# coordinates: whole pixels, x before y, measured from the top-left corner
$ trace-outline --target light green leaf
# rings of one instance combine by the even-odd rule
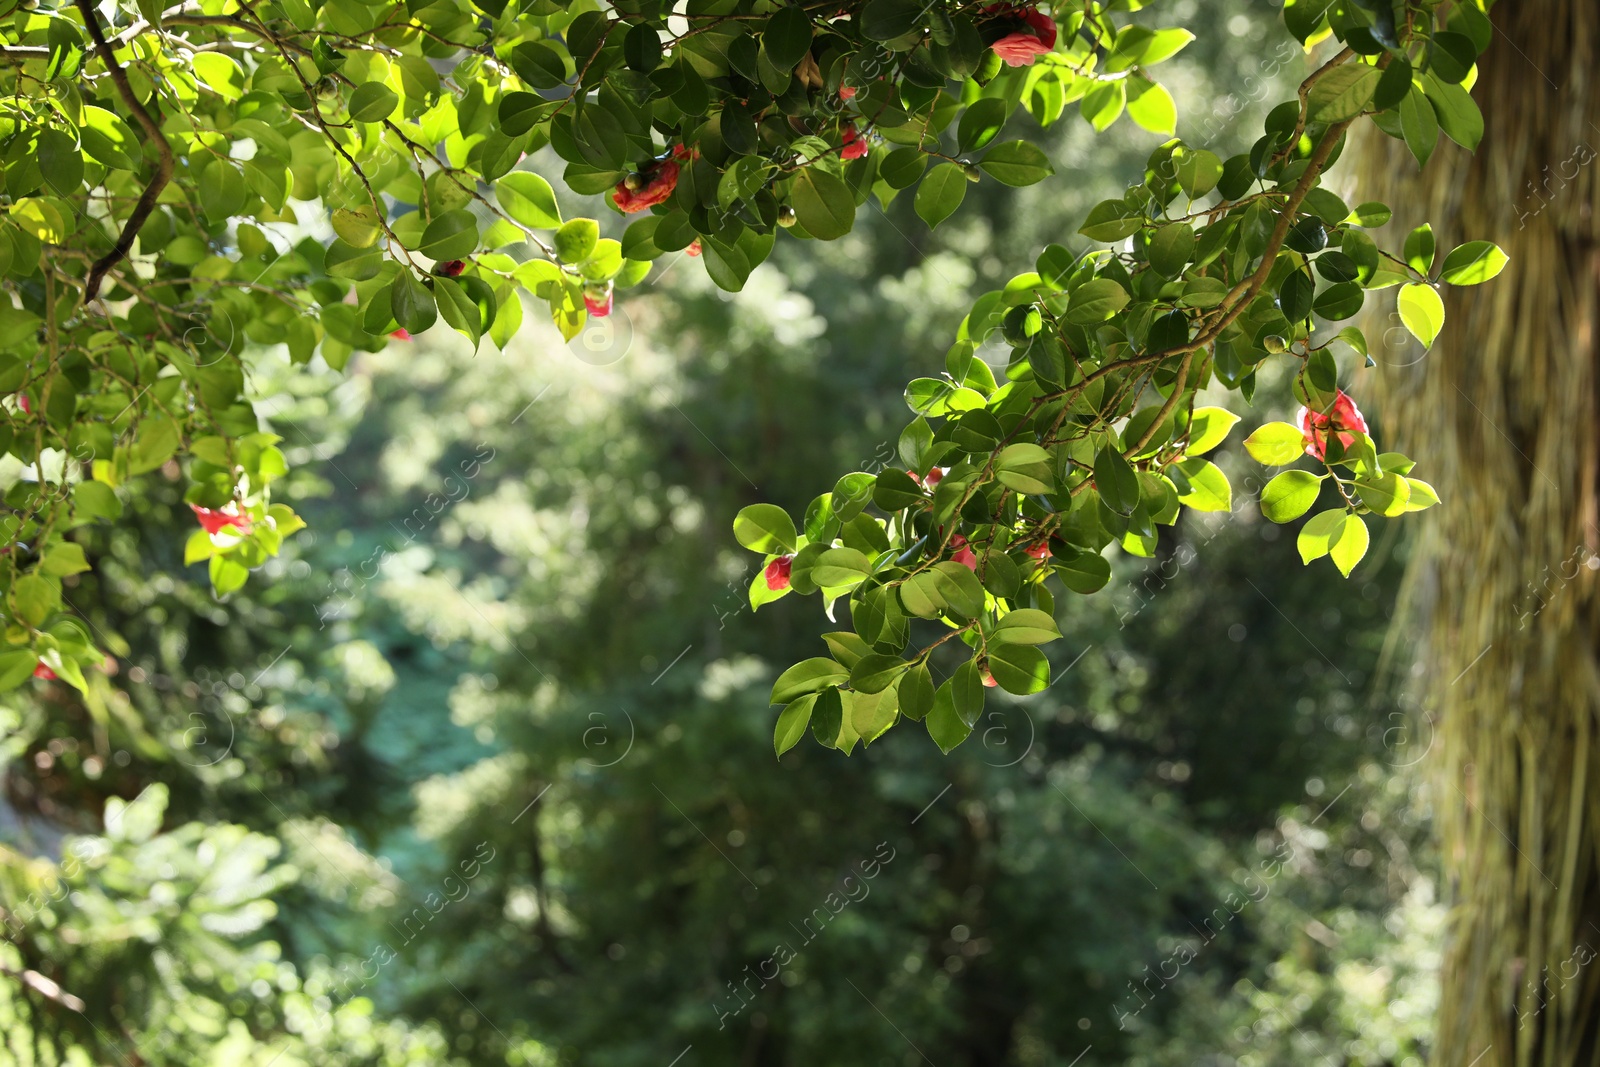
[[[1415,283],[1402,286],[1397,299],[1397,306],[1402,322],[1408,331],[1427,348],[1431,348],[1444,324],[1445,312],[1442,300],[1430,284]]]
[[[564,225],[550,184],[540,175],[525,171],[517,171],[504,176],[495,183],[496,199],[510,217],[530,228],[556,229]]]
[[[1269,466],[1284,465],[1295,461],[1305,454],[1305,439],[1301,430],[1293,424],[1282,422],[1265,423],[1249,435],[1244,442],[1247,452],[1260,463]]]
[[[743,547],[764,555],[776,553],[794,553],[797,542],[797,532],[793,521],[784,509],[770,503],[758,503],[744,508],[736,515],[733,526],[735,537]]]
[[[802,661],[785,670],[774,683],[769,702],[773,705],[786,705],[803,696],[817,693],[831,686],[843,684],[848,680],[849,672],[841,665],[828,658],[814,657]]]
[[[1322,478],[1309,472],[1301,470],[1289,470],[1279,474],[1268,482],[1261,494],[1262,513],[1270,520],[1277,523],[1287,523],[1305,514],[1315,503],[1320,491]]]
[[[1201,455],[1214,449],[1224,441],[1234,425],[1240,421],[1240,417],[1221,407],[1202,407],[1194,409],[1189,426],[1189,443],[1185,453],[1189,456]]]
[[[1473,241],[1458,246],[1446,256],[1441,273],[1444,282],[1455,285],[1475,285],[1492,279],[1500,273],[1509,261],[1507,255],[1494,243],[1486,241]]]

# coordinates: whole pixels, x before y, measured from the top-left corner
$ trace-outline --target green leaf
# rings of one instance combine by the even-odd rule
[[[1226,512],[1231,510],[1231,486],[1224,472],[1212,462],[1198,458],[1180,460],[1175,466],[1187,477],[1191,491],[1179,495],[1180,503],[1195,510],[1203,511]]]
[[[112,488],[102,482],[94,481],[82,481],[74,489],[73,494],[75,510],[79,517],[112,521],[120,517],[123,510],[121,502]]]
[[[39,662],[38,658],[32,651],[25,649],[0,652],[0,692],[8,691],[21,685],[32,676]]]
[[[1095,485],[1103,502],[1115,513],[1126,516],[1132,513],[1140,498],[1140,490],[1137,474],[1119,451],[1111,445],[1101,447],[1094,461],[1093,468]]]
[[[1067,589],[1080,594],[1089,595],[1103,588],[1110,580],[1110,562],[1096,552],[1084,551],[1067,559],[1058,559],[1053,568],[1056,575]]]
[[[869,40],[883,42],[890,41],[905,35],[915,29],[928,6],[913,0],[870,0],[861,11],[861,34]]]
[[[1239,416],[1221,407],[1201,407],[1194,410],[1191,416],[1189,427],[1189,443],[1184,454],[1191,456],[1201,455],[1214,449],[1224,441],[1234,425],[1240,421]]]
[[[1335,68],[1315,82],[1307,96],[1309,121],[1321,123],[1332,123],[1354,118],[1369,106],[1372,101],[1381,73],[1375,68],[1356,61]]]
[[[75,139],[60,130],[50,128],[40,131],[37,143],[37,163],[48,186],[62,196],[70,197],[76,194],[83,181],[84,175],[83,159]]]
[[[1304,563],[1309,563],[1328,554],[1333,544],[1342,533],[1347,512],[1340,508],[1333,508],[1320,513],[1307,522],[1297,537],[1297,547]]]
[[[961,618],[974,619],[982,613],[985,602],[984,591],[974,572],[963,564],[945,560],[907,579],[900,587],[901,601],[907,612],[922,618],[935,618],[942,612]]]
[[[995,457],[994,466],[997,480],[1007,487],[1019,493],[1030,495],[1046,494],[1054,491],[1055,484],[1050,454],[1040,446],[1025,442],[1008,445]]]
[[[440,313],[448,325],[468,338],[476,348],[481,338],[485,322],[484,309],[468,292],[466,284],[460,279],[439,277],[435,279],[434,295]],[[493,299],[492,291],[488,298]]]
[[[1021,608],[1011,611],[1001,619],[987,635],[988,644],[1043,644],[1058,639],[1062,636],[1054,618],[1046,612],[1036,609]]]
[[[759,503],[742,508],[735,518],[733,526],[735,538],[743,547],[764,555],[778,553],[788,554],[796,551],[797,533],[793,521],[784,509],[770,503]]]
[[[982,149],[992,142],[1007,120],[1008,112],[1006,100],[995,97],[984,97],[973,102],[962,116],[958,127],[957,148],[959,153],[967,153]]]
[[[563,225],[561,216],[552,188],[544,178],[532,172],[517,171],[506,175],[495,182],[496,200],[510,217],[529,228],[556,229]]]
[[[1508,257],[1496,244],[1486,241],[1474,241],[1457,246],[1444,259],[1441,275],[1444,282],[1455,285],[1476,285],[1496,277],[1508,263]]]
[[[46,576],[58,578],[90,570],[90,566],[86,559],[83,547],[75,542],[63,541],[52,545],[46,552],[40,564],[40,572]]]
[[[838,177],[813,167],[806,167],[794,180],[791,194],[792,204],[799,224],[812,236],[822,240],[834,240],[843,236],[852,229],[855,213],[855,201],[849,187]]]
[[[952,681],[945,681],[936,691],[931,708],[926,715],[925,724],[929,734],[944,754],[948,755],[970,736],[972,727],[957,714],[953,692]]]
[[[557,230],[553,244],[558,258],[564,263],[577,265],[585,261],[594,253],[599,241],[599,227],[595,219],[580,218],[568,221]]]
[[[899,707],[902,714],[907,718],[915,721],[923,719],[934,705],[935,689],[931,674],[927,666],[923,664],[917,664],[906,671],[898,686]]]
[[[359,281],[369,279],[377,275],[383,263],[383,251],[376,247],[359,247],[341,239],[335,239],[326,251],[324,259],[324,271],[331,277]]]
[[[1439,502],[1439,498],[1435,489],[1428,483],[1419,479],[1406,478],[1410,491],[1406,507],[1406,511],[1410,512],[1423,510]]]
[[[1094,241],[1110,243],[1122,240],[1137,232],[1146,221],[1143,213],[1121,200],[1108,200],[1102,202],[1090,211],[1084,224],[1078,232]]]
[[[1096,278],[1085,283],[1073,291],[1066,316],[1068,322],[1078,325],[1095,325],[1107,320],[1127,306],[1130,300],[1127,290],[1118,282],[1109,278]]]
[[[1222,162],[1216,155],[1208,150],[1184,147],[1174,151],[1173,160],[1176,166],[1176,175],[1180,188],[1191,199],[1197,199],[1205,196],[1215,188],[1222,175]]]
[[[1436,245],[1431,226],[1424,224],[1411,231],[1404,242],[1403,255],[1408,265],[1415,271],[1425,277],[1430,275],[1432,262],[1435,256]]]
[[[762,43],[768,58],[774,67],[786,71],[794,69],[803,59],[809,51],[813,35],[811,20],[804,8],[796,3],[779,9],[768,21],[762,35]]]
[[[27,573],[16,579],[12,586],[10,597],[11,603],[18,617],[28,626],[37,628],[60,606],[60,585],[36,573]]]
[[[479,234],[475,218],[467,210],[454,210],[441,213],[429,223],[423,232],[417,251],[437,262],[465,259],[477,249]]]
[[[1042,150],[1032,143],[1019,140],[997,145],[989,151],[979,165],[981,169],[1003,184],[1014,187],[1025,187],[1036,183],[1053,174],[1054,170]]]
[[[1169,136],[1175,131],[1177,119],[1177,107],[1171,95],[1164,86],[1135,75],[1128,79],[1127,114],[1141,127],[1153,133]]]
[[[811,718],[812,710],[817,698],[813,693],[798,698],[785,706],[777,721],[774,732],[774,748],[776,757],[780,757],[795,745],[803,737]]]
[[[1374,201],[1361,203],[1351,212],[1350,221],[1358,226],[1366,228],[1375,228],[1380,227],[1388,223],[1392,216],[1391,210],[1383,203]]]
[[[402,269],[396,277],[390,290],[391,312],[395,321],[413,335],[423,333],[433,325],[437,317],[436,306],[432,292],[407,269]]]
[[[1367,526],[1359,515],[1345,514],[1339,534],[1330,540],[1329,555],[1343,576],[1347,577],[1368,551],[1370,535]]]
[[[142,154],[140,144],[131,130],[122,119],[109,110],[90,105],[83,108],[83,120],[79,133],[84,151],[92,158],[109,167],[124,170],[137,170]]]
[[[862,657],[851,670],[849,683],[853,689],[863,693],[879,693],[895,683],[908,667],[907,662],[896,656],[871,653]]]
[[[923,177],[916,194],[914,204],[916,213],[933,229],[956,211],[964,198],[968,182],[962,167],[948,162],[937,165]]]
[[[1408,331],[1428,348],[1432,346],[1442,328],[1445,317],[1443,302],[1431,285],[1416,283],[1403,286],[1397,298],[1397,307],[1402,322]]]
[[[1437,143],[1440,127],[1435,110],[1421,89],[1413,85],[1401,101],[1398,107],[1402,136],[1408,148],[1421,166],[1425,166]]]
[[[1305,514],[1315,503],[1321,488],[1322,478],[1309,472],[1301,470],[1289,470],[1279,474],[1269,481],[1262,491],[1260,501],[1263,514],[1270,520],[1277,523],[1287,523]]]
[[[849,673],[843,666],[828,658],[814,657],[802,661],[785,670],[774,683],[769,702],[773,705],[786,705],[803,696],[817,693],[829,687],[844,684],[848,679]]]
[[[399,97],[383,82],[367,82],[356,87],[351,95],[349,103],[349,113],[352,120],[364,122],[379,122],[391,116],[399,105]]]
[[[828,687],[815,697],[811,715],[811,727],[813,735],[820,744],[831,749],[839,748],[844,726],[844,709],[842,693],[835,687]]]
[[[854,587],[871,574],[871,562],[861,551],[848,547],[830,548],[821,554],[814,563],[810,572],[812,580],[820,587],[827,589],[838,589]]]
[[[226,101],[237,101],[245,91],[246,75],[239,63],[226,53],[215,51],[195,52],[191,61],[195,75],[204,84]]]
[[[1050,670],[1047,658],[1038,649],[1025,644],[1010,644],[990,649],[987,662],[991,675],[1002,689],[1016,695],[1026,695],[1043,691],[1050,683]]]
[[[1356,488],[1362,502],[1375,513],[1391,517],[1407,512],[1411,493],[1409,481],[1397,473],[1389,472],[1373,478],[1357,479]]]
[[[1270,422],[1259,427],[1247,437],[1244,443],[1248,453],[1262,465],[1277,466],[1292,463],[1305,453],[1305,438],[1301,430],[1293,424],[1282,422]]]

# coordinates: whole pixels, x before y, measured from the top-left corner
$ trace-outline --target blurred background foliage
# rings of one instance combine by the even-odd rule
[[[48,681],[6,699],[0,797],[0,1060],[17,1063],[269,1067],[360,1064],[830,1064],[1420,1064],[1426,1055],[1440,921],[1425,847],[1427,812],[1411,768],[1428,746],[1404,697],[1406,650],[1388,624],[1405,543],[1384,543],[1348,583],[1306,568],[1243,492],[1231,520],[1185,520],[1154,561],[1125,560],[1107,593],[1057,604],[1067,648],[1050,691],[1021,701],[998,694],[971,740],[949,759],[913,730],[848,758],[805,745],[775,763],[766,695],[775,665],[820,652],[819,621],[800,603],[749,611],[750,559],[728,534],[733,512],[758,499],[797,509],[844,471],[882,463],[907,416],[898,385],[937,366],[964,308],[1141,170],[1151,139],[1128,127],[1103,137],[1063,124],[1054,142],[1057,179],[1022,191],[979,184],[958,216],[931,235],[900,198],[830,246],[786,244],[736,297],[714,289],[692,258],[661,262],[648,285],[567,347],[547,328],[473,355],[445,329],[360,359],[344,375],[295,369],[276,351],[258,352],[255,380],[298,471],[287,491],[312,524],[242,592],[219,604],[180,555],[191,521],[173,478],[151,477],[129,501],[138,522],[88,534],[94,572],[67,581],[69,599],[116,657],[87,701]],[[1170,74],[1188,141],[1230,153],[1304,67],[1264,2],[1180,0],[1161,15],[1201,32]],[[1254,417],[1282,414],[1288,390],[1265,384]]]

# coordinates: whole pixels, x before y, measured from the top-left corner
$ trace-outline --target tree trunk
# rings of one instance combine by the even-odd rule
[[[1408,580],[1407,602],[1424,630],[1425,711],[1434,723],[1432,794],[1450,911],[1434,1062],[1439,1067],[1569,1067],[1600,1064],[1600,897],[1597,623],[1600,619],[1600,532],[1597,528],[1597,287],[1600,283],[1600,186],[1592,145],[1600,144],[1596,60],[1600,55],[1600,5],[1594,0],[1504,0],[1493,7],[1496,32],[1473,93],[1484,113],[1487,133],[1474,157],[1444,142],[1423,175],[1400,143],[1376,136],[1361,145],[1366,195],[1384,199],[1396,209],[1396,227],[1430,220],[1439,232],[1441,254],[1463,239],[1493,239],[1512,257],[1505,274],[1482,286],[1447,290],[1446,333],[1426,357],[1395,328],[1370,338],[1385,381],[1391,445],[1414,456],[1445,498],[1428,523]]]

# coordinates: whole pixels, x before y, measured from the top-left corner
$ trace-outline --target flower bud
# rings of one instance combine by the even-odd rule
[[[779,225],[787,228],[792,226],[796,223],[797,219],[796,213],[792,207],[788,205],[783,205],[779,207],[777,221]]]
[[[1273,334],[1266,337],[1263,342],[1264,347],[1269,354],[1282,354],[1288,350],[1288,343],[1282,336]]]
[[[979,182],[982,173],[977,165],[969,163],[963,167],[963,171],[968,181],[974,183]]]

